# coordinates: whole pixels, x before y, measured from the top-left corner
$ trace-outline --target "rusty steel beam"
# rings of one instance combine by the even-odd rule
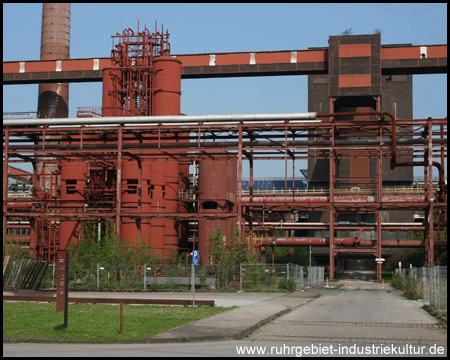
[[[253,52],[210,54],[188,54],[172,55],[182,62],[182,79],[197,78],[232,77],[301,75],[328,74],[328,48],[318,50],[294,50],[267,52]],[[103,69],[112,67],[111,58],[89,58],[87,59],[72,59],[62,60],[58,64],[56,60],[50,61],[12,61],[3,63],[3,85],[63,82],[101,82]],[[415,46],[403,45],[383,45],[381,51],[382,75],[447,73],[447,44],[444,45]],[[422,52],[423,47],[427,47],[427,56],[423,59]]]
[[[151,305],[166,305],[187,306],[192,305],[192,300],[176,299],[142,299],[120,298],[95,298],[73,297],[69,297],[67,302],[76,303],[90,303],[113,304],[121,304],[119,303],[128,304]],[[3,301],[26,301],[49,302],[56,302],[56,297],[36,296],[25,296],[3,295]],[[206,306],[214,306],[215,302],[214,300],[199,300],[195,299],[196,304]]]

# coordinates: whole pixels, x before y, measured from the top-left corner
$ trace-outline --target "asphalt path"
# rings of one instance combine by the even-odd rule
[[[387,285],[385,290],[377,283],[354,280],[350,289],[347,281],[341,281],[341,288],[315,290],[321,293],[320,297],[307,302],[299,298],[299,305],[286,314],[261,327],[242,340],[179,343],[139,344],[3,344],[3,356],[8,357],[20,356],[27,357],[39,356],[54,357],[82,357],[86,356],[101,357],[144,357],[154,357],[255,356],[390,356],[447,356],[447,331],[438,326],[436,320],[420,308],[420,303],[407,300]],[[282,301],[283,296],[277,295],[270,302]],[[252,301],[257,301],[255,296]]]

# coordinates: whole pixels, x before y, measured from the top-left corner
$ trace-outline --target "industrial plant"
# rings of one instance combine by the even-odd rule
[[[445,167],[447,156],[447,118],[414,119],[412,115],[412,78],[414,74],[447,74],[447,45],[381,44],[381,34],[329,36],[328,47],[285,51],[200,54],[178,54],[171,48],[169,31],[139,24],[137,28],[117,29],[109,57],[70,59],[70,3],[43,5],[40,60],[3,62],[3,85],[39,84],[37,114],[3,114],[3,230],[9,241],[26,246],[36,259],[54,263],[58,252],[82,239],[84,224],[93,224],[100,239],[111,225],[116,235],[134,247],[143,242],[167,260],[198,249],[201,264],[210,264],[209,237],[219,226],[227,242],[236,231],[252,254],[264,255],[269,247],[310,247],[320,265],[329,267],[331,280],[338,268],[349,269],[359,260],[381,280],[382,259],[403,248],[425,248],[427,262],[432,268],[439,253],[447,250],[447,188]],[[205,115],[183,114],[180,105],[182,79],[192,79],[282,75],[308,75],[308,109],[301,113]],[[78,109],[77,118],[68,118],[70,82],[102,82],[102,103]],[[262,179],[254,177],[254,164],[269,160],[283,161],[285,172]],[[296,168],[296,160],[303,160],[308,168]],[[422,175],[418,180],[413,174],[419,171]]]

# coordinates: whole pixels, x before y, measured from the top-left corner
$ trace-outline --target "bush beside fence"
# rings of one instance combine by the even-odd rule
[[[217,265],[213,266],[199,265],[195,267],[195,277],[194,282],[196,287],[214,291],[273,291],[284,290],[291,291],[304,289],[324,282],[324,267],[304,267],[294,264],[239,264],[237,265]],[[142,264],[144,265],[128,264],[107,265],[97,264],[86,264],[75,262],[69,262],[69,289],[74,290],[111,290],[154,291],[167,289],[176,290],[189,290],[191,285],[191,265],[182,265],[178,264],[164,265]],[[26,276],[22,260],[14,260],[9,263],[4,280],[4,289],[19,289],[21,282],[16,280]],[[56,285],[56,267],[50,263],[39,284],[40,289],[54,289]]]
[[[437,266],[433,268],[425,268],[395,269],[395,274],[392,285],[395,287],[404,289],[406,297],[413,299],[423,299],[425,302],[430,304],[438,310],[443,311],[447,311],[447,267]]]

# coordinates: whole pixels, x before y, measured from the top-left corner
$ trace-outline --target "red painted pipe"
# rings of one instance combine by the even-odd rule
[[[329,239],[321,238],[311,238],[303,237],[301,238],[290,237],[286,238],[269,238],[265,240],[264,245],[272,245],[274,239],[276,246],[305,246],[309,245],[316,246],[329,246]],[[423,241],[419,240],[382,240],[382,247],[419,247],[423,245]],[[334,244],[339,246],[340,245],[351,246],[355,245],[362,246],[374,246],[376,243],[376,241],[364,240],[360,240],[357,238],[348,237],[350,238],[338,239],[334,238]],[[446,247],[447,243],[446,241],[441,241],[437,243],[435,241],[435,246],[441,246]]]

